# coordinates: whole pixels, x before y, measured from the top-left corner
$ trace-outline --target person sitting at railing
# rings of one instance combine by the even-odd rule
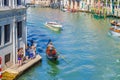
[[[36,57],[36,51],[35,53],[36,50],[34,46],[31,46],[29,51],[30,53],[29,52],[30,59],[32,59]]]
[[[29,57],[30,53],[30,51],[29,53],[30,48],[28,44],[27,44],[25,48],[27,48],[25,50],[25,54],[26,60],[29,59],[30,55]]]

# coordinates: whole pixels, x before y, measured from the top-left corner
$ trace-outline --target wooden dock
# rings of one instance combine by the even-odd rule
[[[42,57],[39,55],[37,55],[36,58],[32,59],[25,60],[23,63],[24,63],[22,66],[18,67],[18,64],[16,64],[12,66],[11,67],[6,69],[2,74],[2,80],[16,80],[24,71],[28,69],[36,63],[42,60]]]

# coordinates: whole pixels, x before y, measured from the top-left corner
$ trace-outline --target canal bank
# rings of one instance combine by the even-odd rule
[[[86,10],[79,9],[81,10],[76,10],[72,12],[71,10],[67,12],[75,13],[78,12],[83,12],[92,14],[97,16],[101,18],[101,17],[106,18],[112,17],[115,18],[120,18],[120,9],[116,9],[114,10],[114,14],[112,14],[110,8],[105,8],[107,7],[103,8],[99,10],[97,9],[99,8],[92,8],[89,10],[84,9]],[[64,10],[64,12],[65,12],[65,11]],[[99,13],[98,14],[98,12],[99,12]]]
[[[24,64],[20,66],[17,64],[16,64],[6,69],[2,72],[2,80],[15,80],[27,70],[34,65],[40,61],[41,61],[42,57],[40,55],[36,55],[36,57],[35,58],[31,60],[31,59],[26,60],[22,63]],[[8,66],[9,66],[9,65],[8,64]]]
[[[29,70],[18,78],[18,80],[41,80],[41,76],[43,80],[93,80],[115,80],[113,79],[119,80],[119,75],[120,75],[119,71],[120,67],[119,61],[120,57],[120,46],[119,39],[115,39],[108,35],[109,28],[111,27],[110,22],[112,20],[111,18],[101,19],[97,19],[91,16],[91,14],[81,13],[66,13],[56,9],[44,8],[29,8],[27,12],[27,29],[28,27],[27,40],[29,41],[32,39],[36,41],[38,43],[37,46],[37,51],[42,57],[42,63],[37,65]],[[64,59],[60,57],[56,63],[54,63],[48,60],[45,55],[46,45],[49,39],[51,39],[53,43],[57,50],[61,53],[60,56],[63,56],[65,60]],[[55,21],[63,25],[63,30],[59,33],[53,32],[55,31],[50,30],[44,26],[44,23],[48,21]],[[67,62],[64,61],[66,60]]]

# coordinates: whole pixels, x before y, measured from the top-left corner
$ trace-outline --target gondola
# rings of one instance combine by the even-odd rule
[[[54,59],[54,61],[58,59],[58,55],[56,49],[52,46],[53,47],[49,46],[52,42],[50,42],[47,47],[46,50],[46,55],[48,59],[53,61]]]

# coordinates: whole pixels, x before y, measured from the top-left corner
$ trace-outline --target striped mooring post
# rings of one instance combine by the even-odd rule
[[[2,58],[0,56],[0,80],[2,80],[2,67],[1,66]]]

